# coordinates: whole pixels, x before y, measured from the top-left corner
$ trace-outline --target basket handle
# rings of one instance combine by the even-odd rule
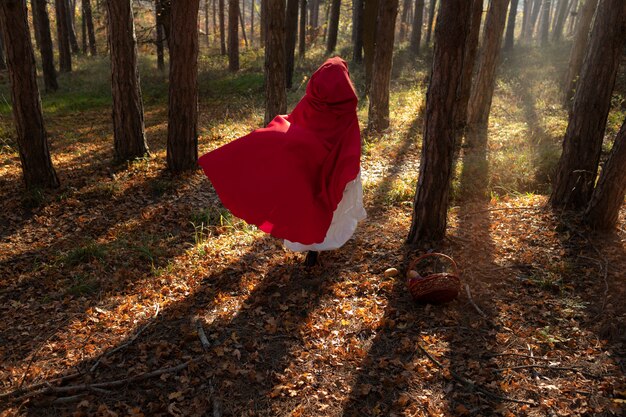
[[[412,270],[420,261],[429,257],[441,257],[448,260],[452,265],[454,271],[454,275],[460,277],[459,269],[455,261],[449,256],[442,253],[433,252],[427,253],[422,255],[418,257],[409,264],[408,270]]]

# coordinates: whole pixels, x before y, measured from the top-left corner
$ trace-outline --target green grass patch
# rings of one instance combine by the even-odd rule
[[[96,260],[103,261],[107,254],[107,250],[105,246],[96,242],[90,242],[82,246],[73,249],[63,255],[60,260],[63,265],[70,267]]]

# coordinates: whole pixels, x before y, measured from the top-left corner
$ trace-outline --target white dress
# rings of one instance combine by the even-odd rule
[[[363,206],[363,193],[360,170],[357,177],[346,185],[342,198],[333,214],[333,217],[325,238],[323,242],[316,244],[306,245],[296,242],[292,242],[288,240],[284,240],[285,247],[293,251],[303,252],[304,251],[320,251],[337,249],[345,244],[351,237],[356,229],[358,222],[366,218],[366,212]]]

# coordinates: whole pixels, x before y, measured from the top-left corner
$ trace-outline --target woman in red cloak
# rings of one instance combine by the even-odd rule
[[[362,203],[362,189],[360,177],[360,133],[356,111],[358,99],[350,79],[346,62],[337,56],[327,60],[311,77],[304,96],[289,115],[277,115],[268,125],[202,156],[198,162],[213,185],[224,206],[236,216],[278,238],[284,239],[287,248],[297,251],[309,251],[306,264],[315,264],[318,251],[335,249],[343,245],[354,233],[357,223],[366,216]]]

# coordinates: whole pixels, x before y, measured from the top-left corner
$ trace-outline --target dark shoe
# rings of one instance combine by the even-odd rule
[[[307,267],[311,267],[315,266],[318,262],[318,258],[319,252],[315,251],[308,251],[305,259],[304,264]]]

